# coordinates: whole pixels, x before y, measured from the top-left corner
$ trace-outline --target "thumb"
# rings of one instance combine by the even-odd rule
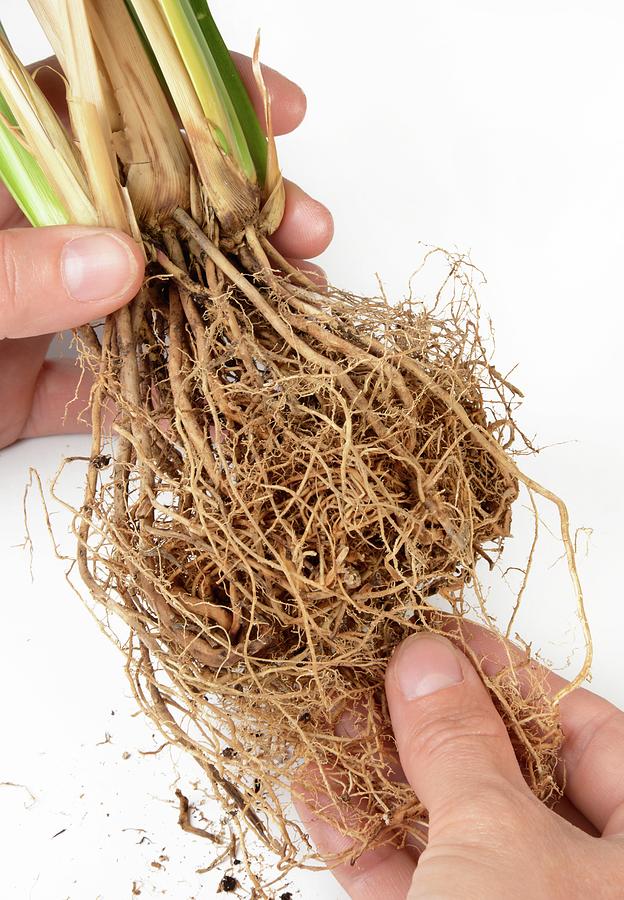
[[[141,286],[144,270],[144,261],[140,247],[127,235],[107,229],[92,229],[75,226],[11,229],[0,231],[0,338],[17,338],[48,334],[81,325],[110,313],[132,299]]]
[[[483,794],[498,788],[508,792],[512,786],[528,792],[505,727],[476,671],[465,656],[443,637],[429,634],[414,634],[402,643],[391,659],[386,676],[386,694],[402,767],[409,782],[430,813],[431,839],[440,828],[463,822],[462,812],[484,799]]]

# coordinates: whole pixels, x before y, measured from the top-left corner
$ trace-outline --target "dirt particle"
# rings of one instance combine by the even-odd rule
[[[229,875],[225,875],[221,880],[217,889],[217,893],[226,892],[235,892],[239,885],[237,879]]]

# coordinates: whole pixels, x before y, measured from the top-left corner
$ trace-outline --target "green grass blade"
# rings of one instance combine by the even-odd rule
[[[267,164],[267,141],[252,103],[234,62],[214,20],[206,0],[189,0],[191,7],[220,74],[245,137],[258,177],[260,184],[264,184]]]
[[[34,158],[25,148],[12,129],[17,130],[17,123],[4,97],[0,93],[0,177],[27,219],[35,226],[61,225],[69,223],[69,216],[49,184],[42,170]],[[10,41],[0,21],[0,38],[10,47]]]
[[[0,93],[0,177],[27,219],[35,226],[62,225],[69,223],[69,216],[50,185],[39,165],[34,158],[22,144],[12,129],[17,130],[17,123],[4,97]],[[0,38],[10,47],[10,42],[3,27],[0,22]]]
[[[12,131],[10,126],[16,127],[16,123],[4,98],[0,94],[0,114],[2,118],[0,122],[0,177],[28,220],[35,226],[62,225],[69,223],[69,216],[52,189],[38,164],[31,154],[26,150]]]
[[[218,68],[195,15],[189,0],[160,0],[160,6],[173,36],[206,116],[218,130],[217,135],[221,141],[225,151],[233,155],[247,177],[256,181],[256,170],[241,125]]]

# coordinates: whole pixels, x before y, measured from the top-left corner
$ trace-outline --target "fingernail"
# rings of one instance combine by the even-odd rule
[[[450,645],[443,640],[431,635],[414,634],[407,638],[399,648],[393,661],[397,682],[405,700],[413,700],[461,683],[463,679],[463,673],[458,659]]]
[[[295,266],[311,281],[320,289],[326,289],[328,286],[328,278],[324,269],[317,264],[306,261],[305,263],[299,262],[295,263]]]
[[[80,237],[68,242],[63,249],[61,259],[61,269],[63,282],[68,293],[74,300],[86,302],[102,301],[118,297],[127,291],[137,275],[137,262],[129,246],[115,235],[108,233],[102,233]]]
[[[305,274],[326,283],[327,281],[327,273],[322,267],[314,263],[307,262],[301,266],[301,271]]]

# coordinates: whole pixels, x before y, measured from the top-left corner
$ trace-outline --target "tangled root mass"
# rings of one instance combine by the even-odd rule
[[[476,568],[496,558],[511,526],[511,506],[518,493],[516,470],[505,452],[517,438],[512,416],[517,392],[491,365],[479,333],[469,264],[449,256],[445,285],[430,309],[411,299],[398,306],[315,286],[289,268],[250,228],[234,251],[221,251],[215,230],[201,229],[182,212],[161,234],[147,236],[153,261],[148,282],[130,307],[110,317],[101,332],[82,330],[84,356],[98,374],[93,396],[94,442],[84,505],[76,519],[80,568],[112,634],[119,616],[129,628],[121,640],[138,700],[170,738],[186,747],[201,765],[217,795],[288,865],[305,860],[310,851],[283,795],[309,764],[332,773],[358,803],[357,817],[346,811],[340,824],[360,848],[422,835],[425,813],[409,788],[392,777],[393,741],[383,694],[384,669],[395,645],[414,630],[450,631],[467,611],[467,591],[478,591]],[[485,679],[503,714],[529,782],[537,795],[547,800],[558,792],[553,776],[559,737],[555,713],[538,685],[520,687],[521,676],[512,667]],[[345,712],[359,720],[356,736],[339,736],[333,728]],[[115,407],[114,441],[110,447],[101,424],[109,407]]]

